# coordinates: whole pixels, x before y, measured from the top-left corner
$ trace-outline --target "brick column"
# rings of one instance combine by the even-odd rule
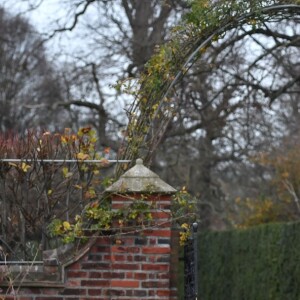
[[[138,159],[136,165],[128,171],[115,183],[106,190],[111,193],[112,207],[114,209],[126,208],[131,203],[135,201],[142,200],[151,204],[151,210],[152,220],[144,229],[141,225],[134,230],[129,229],[120,235],[119,244],[114,245],[111,249],[112,268],[115,272],[123,274],[122,278],[111,279],[111,287],[118,289],[123,292],[117,299],[177,299],[177,290],[174,281],[174,261],[178,251],[178,247],[174,248],[170,210],[171,206],[172,196],[176,190],[164,182],[154,173],[142,165],[142,160]]]

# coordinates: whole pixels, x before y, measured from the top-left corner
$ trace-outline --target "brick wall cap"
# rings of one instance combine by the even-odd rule
[[[177,192],[173,187],[161,180],[159,176],[143,165],[143,159],[136,159],[136,165],[123,174],[118,181],[117,181],[112,185],[106,189],[106,192],[110,192],[114,193],[115,192],[119,193],[128,192],[140,192],[163,193],[169,193],[171,194]]]
[[[8,271],[14,278],[14,283],[16,286],[37,287],[64,287],[65,277],[65,269],[70,265],[77,261],[89,252],[91,248],[97,241],[97,235],[91,237],[87,243],[80,247],[74,243],[61,246],[55,249],[43,251],[43,263],[30,262],[26,265],[8,265]],[[5,280],[0,280],[0,287],[5,286],[9,286],[9,282]],[[24,277],[19,275],[25,273]],[[1,298],[1,292],[0,294],[0,300]]]

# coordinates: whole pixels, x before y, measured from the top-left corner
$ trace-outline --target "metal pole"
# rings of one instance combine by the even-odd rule
[[[194,257],[194,273],[195,279],[194,277],[195,283],[195,292],[194,299],[197,300],[198,298],[198,233],[197,235],[198,228],[198,224],[199,223],[195,222],[192,224],[193,232],[193,239]]]
[[[54,163],[107,163],[127,163],[132,161],[130,160],[109,160],[103,159],[97,160],[93,160],[67,159],[29,159],[23,158],[25,159],[0,159],[0,162],[35,162]]]

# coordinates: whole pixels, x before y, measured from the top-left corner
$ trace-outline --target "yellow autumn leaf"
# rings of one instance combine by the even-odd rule
[[[61,140],[62,144],[67,144],[69,140],[69,137],[65,136],[61,136]]]
[[[77,159],[81,160],[85,160],[89,158],[89,155],[87,154],[85,154],[81,152],[76,155]]]
[[[189,225],[187,223],[183,223],[181,226],[181,228],[186,229],[186,230],[189,229]]]
[[[89,199],[96,198],[96,193],[94,189],[90,188],[89,190],[85,192],[85,196],[84,194],[85,199]]]
[[[72,176],[73,174],[73,173],[68,171],[70,170],[66,167],[65,166],[62,170],[63,176],[66,178],[68,178]]]
[[[75,218],[76,223],[77,222],[81,221],[81,216],[80,215],[76,215]]]
[[[257,21],[255,19],[251,19],[248,21],[250,25],[256,25]]]
[[[82,189],[82,186],[81,186],[77,184],[73,186],[75,187],[74,188],[78,189]]]
[[[11,162],[7,163],[11,166],[16,167],[18,167],[17,164]]]
[[[63,225],[64,230],[70,230],[71,228],[71,226],[69,222],[65,221],[64,220]]]
[[[28,170],[31,166],[26,164],[27,163],[23,162],[22,161],[21,168],[23,172],[27,172]]]
[[[67,167],[63,167],[62,172],[64,176],[65,178],[66,176],[66,175],[68,172],[68,168]]]
[[[187,194],[187,191],[185,186],[183,186],[181,190],[181,193],[186,194]]]
[[[49,189],[47,193],[49,197],[53,192],[53,190]]]

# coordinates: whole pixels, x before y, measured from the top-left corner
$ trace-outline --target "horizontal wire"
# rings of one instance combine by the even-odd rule
[[[0,261],[0,265],[16,264],[19,265],[32,265],[30,264],[38,265],[36,264],[40,265],[43,265],[44,263],[44,261],[12,261],[6,260],[8,261]]]
[[[0,162],[36,162],[55,163],[99,163],[128,163],[132,161],[130,160],[109,160],[105,159],[95,160],[91,160],[85,159],[87,160],[75,159],[29,159],[23,158],[25,159],[0,159]]]

